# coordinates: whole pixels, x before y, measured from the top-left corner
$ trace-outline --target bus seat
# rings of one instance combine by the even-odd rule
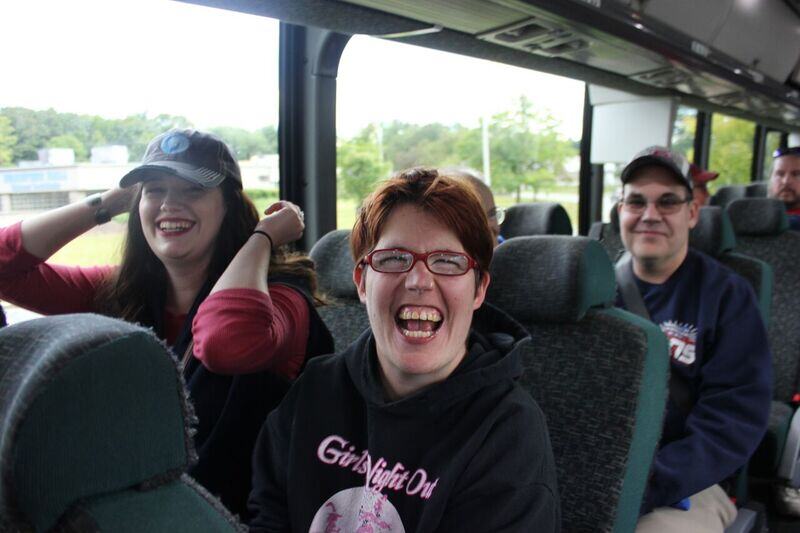
[[[321,238],[310,251],[310,257],[315,261],[319,288],[331,302],[327,305],[318,308],[318,312],[332,334],[336,352],[341,351],[354,341],[370,325],[365,306],[360,302],[353,278],[354,263],[350,251],[349,242],[350,230],[334,230]]]
[[[772,299],[772,287],[773,279],[772,268],[764,261],[735,252],[737,242],[732,223],[726,212],[720,206],[704,206],[699,209],[698,223],[690,232],[689,245],[693,248],[713,257],[744,278],[749,281],[755,292],[764,323],[768,325],[770,318],[770,306]]]
[[[490,269],[492,277],[487,299],[513,316],[531,332],[533,341],[525,347],[522,357],[525,370],[520,383],[531,393],[546,415],[557,467],[563,531],[634,531],[650,469],[658,445],[666,402],[669,357],[666,339],[657,326],[628,312],[612,307],[616,291],[613,267],[599,243],[586,237],[539,236],[510,239],[497,248]]]
[[[506,210],[505,218],[501,226],[501,234],[507,239],[520,236],[541,235],[572,235],[572,226],[567,212],[560,204],[551,202],[536,202],[534,203],[524,203],[513,205]]]
[[[737,239],[737,250],[767,262],[772,268],[774,278],[768,336],[772,352],[774,381],[773,403],[767,435],[751,462],[753,473],[760,474],[775,472],[776,467],[778,477],[788,480],[794,486],[800,486],[800,465],[797,460],[800,453],[800,413],[791,408],[787,409],[797,389],[797,378],[800,367],[800,309],[796,304],[796,297],[800,290],[800,276],[797,272],[797,266],[800,262],[800,234],[788,230],[788,222],[783,203],[779,200],[766,198],[744,198],[733,201],[727,208]]]
[[[194,418],[175,359],[152,332],[131,324],[95,314],[53,316],[24,322],[0,330],[0,461],[0,531],[149,531],[153,532],[236,531],[242,527],[222,505],[184,473],[196,456],[188,424]]]
[[[768,196],[768,182],[764,181],[756,181],[758,182],[753,182],[745,186],[745,197],[764,198]]]
[[[725,208],[733,201],[740,198],[744,198],[746,195],[746,189],[744,185],[727,185],[719,188],[714,195],[711,196],[709,200],[709,205],[718,206]]]
[[[592,224],[588,236],[593,239],[599,241],[608,255],[612,263],[616,263],[625,251],[624,245],[621,238],[619,220],[619,214],[615,203],[611,208],[609,217],[610,223],[604,223],[599,221]]]

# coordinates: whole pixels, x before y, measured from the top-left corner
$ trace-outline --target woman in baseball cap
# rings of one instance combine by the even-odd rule
[[[42,214],[0,230],[0,296],[41,314],[96,312],[151,326],[182,360],[184,374],[199,422],[194,437],[199,459],[189,473],[226,504],[230,510],[245,517],[251,474],[250,460],[256,436],[267,414],[278,403],[309,357],[334,351],[331,337],[315,310],[316,281],[311,260],[288,252],[283,246],[301,237],[304,228],[303,213],[296,205],[284,201],[271,204],[262,219],[243,191],[240,169],[229,148],[218,137],[193,130],[172,130],[156,137],[148,146],[142,164],[123,176],[118,188]],[[68,267],[48,264],[45,260],[72,239],[128,209],[128,228],[120,266]]]

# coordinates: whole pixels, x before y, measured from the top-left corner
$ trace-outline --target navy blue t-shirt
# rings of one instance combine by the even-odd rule
[[[752,288],[745,280],[710,257],[690,249],[685,260],[675,273],[663,284],[651,284],[634,277],[653,321],[661,328],[669,340],[672,378],[682,380],[690,394],[690,403],[682,407],[669,400],[662,436],[646,498],[644,510],[671,505],[727,478],[747,462],[762,438],[766,428],[771,398],[771,359],[766,332]],[[619,296],[617,306],[625,307]]]

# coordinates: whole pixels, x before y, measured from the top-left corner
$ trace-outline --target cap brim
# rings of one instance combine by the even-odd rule
[[[692,176],[692,181],[696,184],[704,184],[715,179],[719,176],[719,173],[710,171],[702,171]]]
[[[137,183],[147,181],[158,177],[157,173],[167,173],[191,182],[206,188],[213,188],[219,186],[226,177],[219,173],[203,167],[197,167],[180,162],[168,161],[155,161],[135,168],[122,177],[119,183],[120,188],[125,188],[133,185]]]
[[[685,186],[691,191],[694,188],[689,178],[683,175],[678,168],[661,158],[652,156],[643,156],[629,163],[623,170],[621,174],[621,180],[623,184],[628,183],[636,172],[640,169],[647,166],[659,166],[672,172],[678,182]]]

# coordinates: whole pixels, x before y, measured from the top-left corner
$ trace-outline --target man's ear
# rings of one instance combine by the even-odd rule
[[[693,201],[689,203],[690,218],[689,223],[689,229],[693,229],[699,221],[699,211],[700,207]]]
[[[353,281],[356,286],[360,301],[365,304],[366,302],[366,293],[365,282],[366,274],[363,262],[362,263],[355,266],[353,273]]]

